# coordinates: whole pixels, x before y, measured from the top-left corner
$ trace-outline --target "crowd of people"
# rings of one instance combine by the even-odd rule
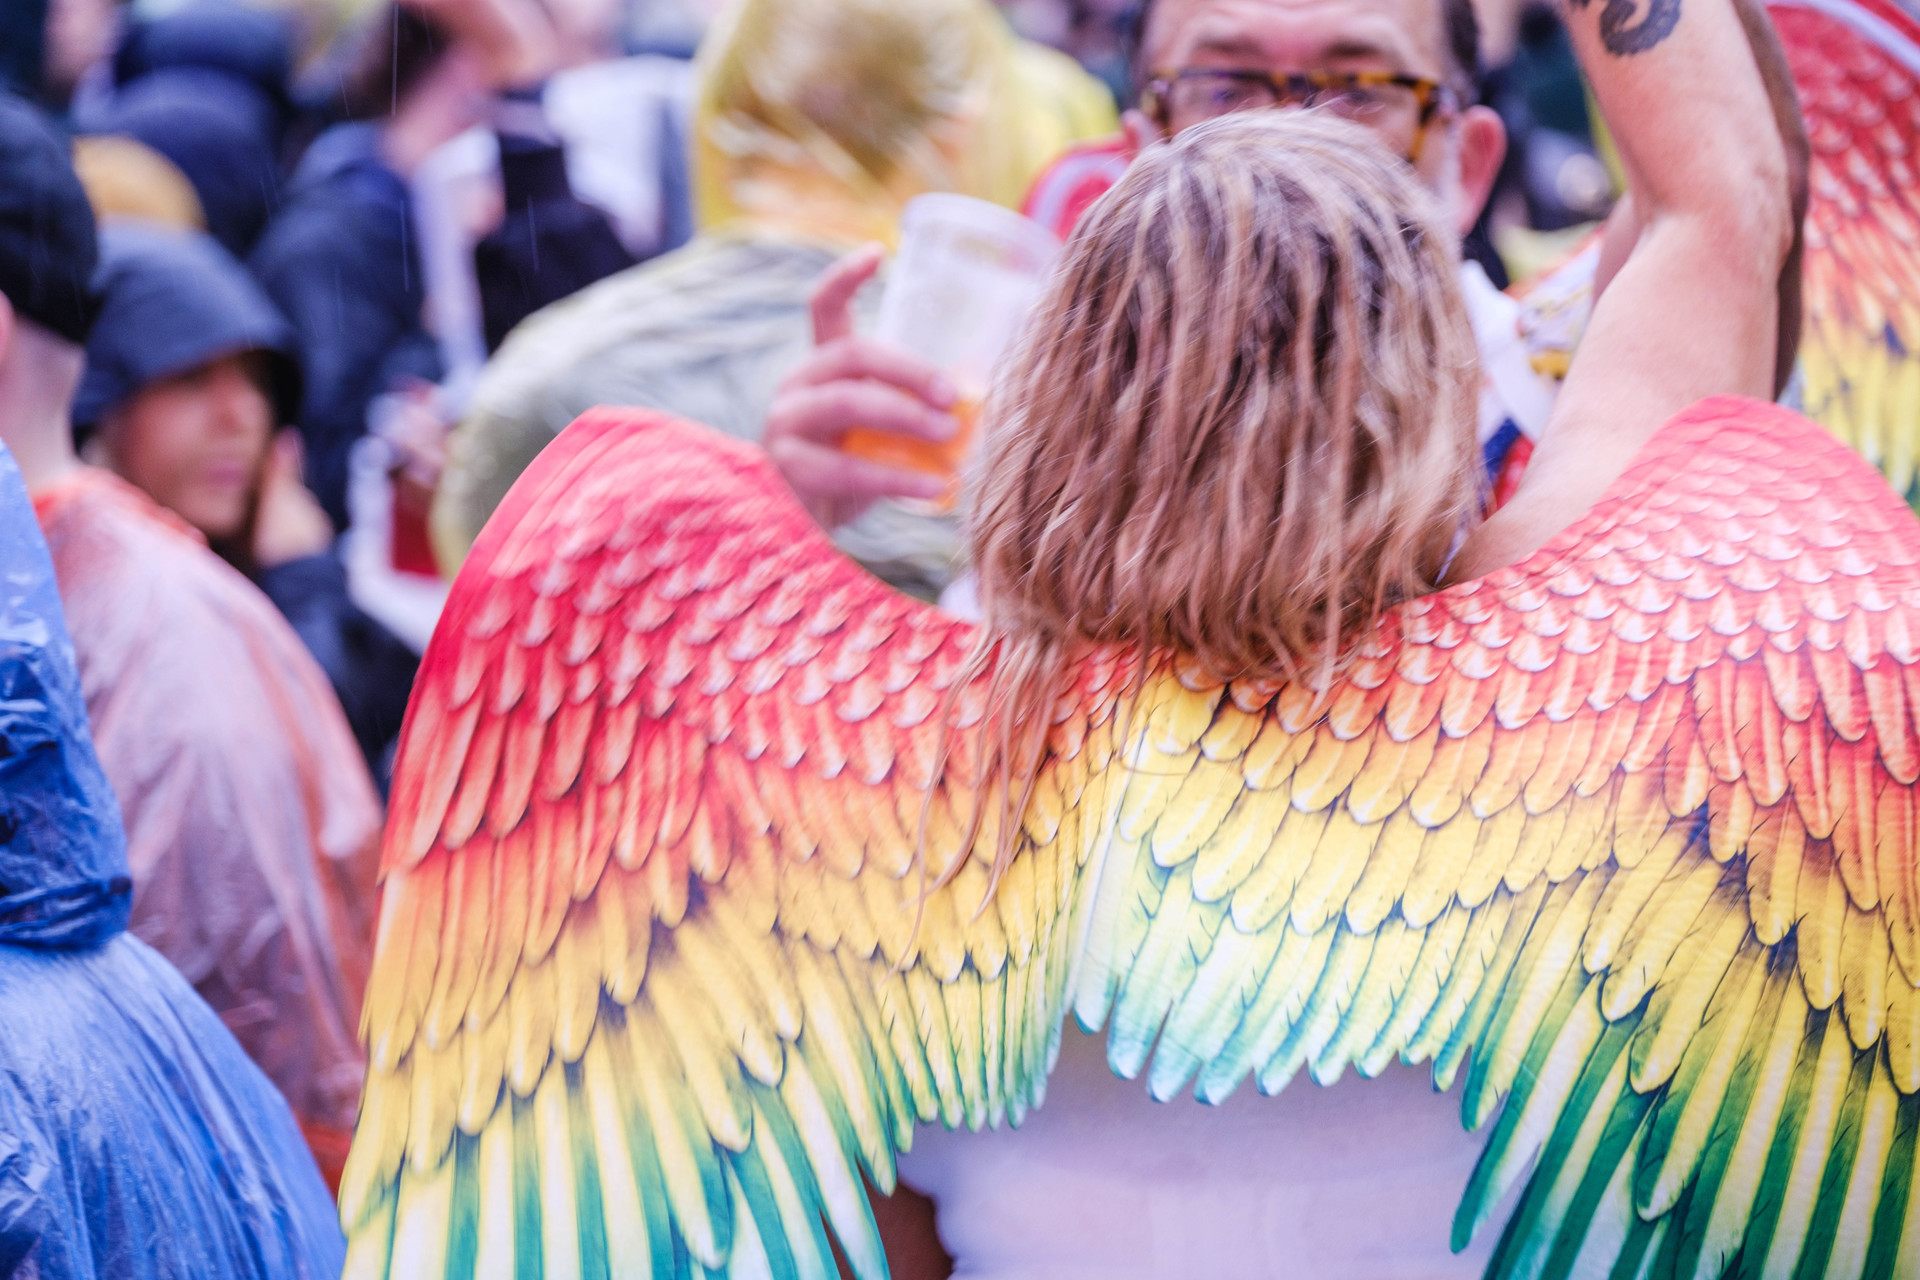
[[[337,1182],[360,1095],[359,1011],[374,940],[382,808],[410,691],[445,586],[516,479],[569,423],[596,404],[656,407],[762,444],[802,501],[847,552],[899,589],[965,612],[976,591],[956,516],[928,509],[926,476],[851,457],[839,445],[854,426],[930,440],[955,434],[955,393],[936,370],[864,336],[887,247],[916,195],[954,191],[1025,211],[1063,237],[1147,148],[1233,108],[1320,104],[1373,130],[1431,193],[1479,350],[1473,502],[1489,511],[1509,498],[1541,442],[1586,311],[1596,254],[1517,300],[1503,287],[1541,260],[1542,234],[1592,226],[1615,192],[1562,30],[1536,6],[1456,0],[1165,0],[1147,7],[1106,0],[643,0],[46,0],[0,14],[0,341],[0,426],[50,550],[95,750],[124,826],[132,931],[181,973],[285,1099],[325,1178]],[[0,1197],[0,1272],[11,1239]]]

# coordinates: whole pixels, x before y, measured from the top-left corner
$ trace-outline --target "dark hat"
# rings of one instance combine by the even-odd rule
[[[93,277],[99,260],[94,215],[72,165],[69,145],[37,111],[13,95],[0,93],[0,291],[17,314],[75,343],[85,343],[96,307]]]
[[[223,356],[255,351],[271,356],[272,393],[281,424],[292,421],[301,392],[293,329],[240,264],[207,235],[135,223],[109,223],[102,233],[101,310],[87,346],[87,367],[75,402],[73,419],[82,430],[95,426],[106,413],[152,383],[187,372]]]
[[[288,16],[232,0],[194,0],[185,7],[163,15],[136,19],[127,25],[113,59],[113,81],[121,88],[157,71],[193,69],[222,73],[249,85],[270,102],[283,121],[291,109],[290,92],[294,64],[295,30]]]
[[[115,92],[103,106],[84,115],[79,122],[83,133],[128,136],[170,160],[193,185],[205,215],[207,228],[222,245],[239,256],[249,252],[279,201],[278,110],[253,83],[219,71],[185,67],[153,71]]]

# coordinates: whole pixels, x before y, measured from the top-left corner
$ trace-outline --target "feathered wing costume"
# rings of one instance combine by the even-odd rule
[[[1206,686],[1172,663],[1088,662],[1061,698],[1013,866],[990,887],[990,831],[963,850],[980,711],[975,689],[952,689],[970,629],[889,592],[834,553],[753,452],[643,414],[590,414],[542,456],[476,547],[422,671],[394,797],[384,909],[366,1023],[372,1057],[365,1107],[343,1190],[351,1276],[834,1276],[830,1236],[864,1277],[885,1273],[861,1179],[886,1189],[915,1125],[1014,1121],[1039,1100],[1065,1014],[1107,1030],[1112,1066],[1166,1098],[1423,1061],[1491,1134],[1457,1221],[1463,1238],[1520,1182],[1494,1274],[1920,1275],[1920,899],[1915,782],[1920,779],[1920,526],[1865,463],[1800,417],[1759,403],[1721,399],[1670,423],[1597,507],[1524,563],[1399,608],[1324,701],[1297,687]],[[952,768],[936,775],[948,697],[958,721]],[[931,896],[914,865],[928,789],[926,847]]]
[[[1801,400],[1807,412],[1868,457],[1907,500],[1920,505],[1920,19],[1899,0],[1770,0],[1769,9],[1783,41],[1808,127],[1812,151],[1805,267],[1805,326],[1801,355]]]
[[[213,1013],[164,960],[126,933],[131,894],[121,816],[93,749],[51,564],[12,458],[0,447],[0,1275],[40,1280],[329,1280],[341,1266],[342,1243],[325,1188],[285,1103]]]

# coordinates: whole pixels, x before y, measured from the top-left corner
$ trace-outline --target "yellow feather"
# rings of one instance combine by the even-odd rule
[[[1436,1056],[1456,1035],[1461,1021],[1486,984],[1498,984],[1505,977],[1505,967],[1495,968],[1516,913],[1530,921],[1537,910],[1542,888],[1538,884],[1521,896],[1499,893],[1475,912],[1432,1009],[1408,1045],[1406,1055],[1411,1062]],[[1450,1087],[1451,1077],[1443,1087]]]
[[[1259,863],[1274,850],[1274,838],[1291,806],[1285,791],[1247,789],[1241,792],[1223,824],[1199,849],[1192,874],[1194,892],[1202,902],[1217,902],[1241,885]]]
[[[1630,1051],[1632,1087],[1645,1094],[1669,1080],[1702,1024],[1711,1001],[1750,932],[1743,912],[1731,894],[1722,891],[1710,902],[1685,938],[1688,962],[1675,978],[1656,987],[1645,1020],[1636,1032]],[[1610,974],[1603,995],[1603,1009],[1612,1021],[1624,1016],[1617,1009],[1631,1010],[1639,1000],[1628,1003],[1616,994],[1621,988],[1646,990],[1645,974]]]
[[[1458,817],[1427,833],[1413,873],[1403,898],[1403,911],[1409,921],[1417,926],[1433,920],[1451,904],[1456,901],[1480,834],[1480,824],[1469,817]]]
[[[879,1188],[886,1194],[891,1194],[895,1150],[910,1145],[916,1110],[903,1066],[899,1061],[881,1014],[876,992],[888,982],[871,962],[857,961],[842,954],[823,957],[823,964],[837,965],[839,990],[845,991],[858,1026],[856,1033],[872,1059],[874,1071],[887,1104],[881,1116],[882,1123],[891,1118],[893,1125],[889,1141],[879,1144],[880,1161],[872,1167],[873,1177],[886,1183]],[[1009,966],[1008,974],[1017,973],[1017,967]]]
[[[1236,772],[1206,764],[1195,758],[1191,765],[1192,772],[1174,790],[1164,810],[1153,816],[1151,851],[1158,866],[1171,869],[1189,861],[1200,847],[1216,834],[1243,789]]]
[[[901,1074],[901,1084],[912,1099],[911,1116],[921,1123],[933,1122],[938,1116],[934,1078],[925,1041],[919,1033],[917,1017],[905,977],[900,972],[891,972],[875,976],[873,990],[878,1018]],[[901,1148],[909,1147],[911,1142],[902,1142]]]
[[[1855,1046],[1864,1051],[1877,1045],[1885,1027],[1888,1008],[1888,969],[1892,958],[1883,916],[1877,912],[1862,912],[1848,902],[1842,932],[1841,982],[1842,986],[1842,1010]]]
[[[790,1042],[798,1037],[802,1026],[801,1001],[781,939],[770,927],[760,929],[748,910],[742,910],[745,895],[728,891],[709,898],[707,921],[712,929],[676,939],[691,963],[705,970],[710,947],[723,951],[740,969],[745,989],[755,992],[758,1007],[766,1009],[776,1036]],[[742,1039],[743,1058],[756,1073],[764,1068],[777,1070],[777,1044],[759,1046],[774,1054],[770,1068],[768,1056],[757,1051],[758,1041]],[[775,1079],[763,1077],[770,1085]]]
[[[952,1041],[957,1080],[964,1104],[967,1127],[978,1130],[984,1127],[988,1113],[987,1086],[982,1022],[983,994],[978,977],[970,970],[963,970],[939,988]]]
[[[351,1230],[359,1226],[391,1193],[391,1183],[399,1172],[406,1146],[410,1097],[407,1080],[390,1072],[372,1072],[362,1098],[356,1131],[342,1176],[340,1201],[342,1222]]]
[[[408,1164],[414,1170],[422,1172],[436,1168],[445,1161],[452,1140],[461,1082],[460,1061],[462,1053],[458,1044],[437,1050],[418,1041],[406,1065],[411,1094],[407,1151]]]
[[[1669,829],[1645,858],[1614,876],[1595,909],[1595,916],[1583,954],[1586,966],[1593,973],[1612,965],[1630,928],[1641,919],[1658,891],[1664,899],[1673,890],[1674,868],[1689,847],[1690,837],[1683,828]],[[1721,876],[1702,858],[1687,873],[1704,887],[1697,889],[1701,906]]]
[[[1406,988],[1399,995],[1389,1019],[1383,1023],[1375,1039],[1360,1059],[1360,1070],[1369,1076],[1378,1075],[1394,1056],[1401,1053],[1432,1010],[1453,967],[1474,915],[1469,909],[1455,905],[1422,929],[1422,943],[1412,965]]]
[[[781,1096],[805,1146],[810,1172],[837,1238],[849,1256],[855,1275],[880,1275],[887,1269],[884,1254],[872,1224],[862,1179],[842,1145],[832,1116],[837,1113],[848,1113],[857,1126],[860,1122],[861,1100],[839,1095],[845,1109],[835,1106],[828,1096],[833,1084],[847,1085],[845,1078],[835,1081],[830,1067],[809,1057],[794,1059],[781,1086]],[[802,1217],[789,1217],[783,1204],[783,1218],[790,1223],[808,1220],[818,1211],[808,1204],[795,1205]]]
[[[1474,1052],[1477,1074],[1484,1074],[1481,1095],[1485,1101],[1478,1115],[1467,1115],[1468,1127],[1477,1129],[1490,1115],[1498,1099],[1507,1095],[1564,982],[1580,971],[1579,954],[1581,938],[1607,877],[1597,872],[1551,892],[1507,980],[1497,1015]],[[1582,996],[1579,1007],[1594,1006],[1597,1014],[1591,1036],[1598,1037],[1597,1001]]]
[[[1436,727],[1409,742],[1401,743],[1384,733],[1374,735],[1374,744],[1363,767],[1355,778],[1347,797],[1347,806],[1357,820],[1366,823],[1381,822],[1406,803],[1432,763],[1441,732]]]
[[[500,1103],[505,1082],[510,1034],[508,1013],[502,1010],[482,1028],[467,1027],[457,1042],[460,1070],[456,1122],[463,1133],[478,1135]]]
[[[1485,769],[1494,739],[1493,721],[1487,720],[1465,738],[1440,737],[1432,763],[1409,800],[1412,812],[1426,827],[1437,827],[1452,820]]]
[[[1216,718],[1200,739],[1201,752],[1208,760],[1218,762],[1237,761],[1244,757],[1259,736],[1265,720],[1262,715],[1244,711],[1230,704],[1222,704]]]
[[[905,985],[913,1011],[918,1043],[925,1045],[925,1057],[933,1079],[933,1101],[938,1110],[938,1118],[950,1129],[958,1129],[963,1121],[965,1112],[956,1060],[956,1032],[950,1031],[946,1005],[938,980],[924,968],[916,967],[904,971]]]
[[[1719,912],[1745,926],[1745,914],[1729,895],[1717,901],[1714,895],[1726,878],[1726,871],[1705,858],[1681,858],[1674,873],[1660,882],[1648,903],[1628,923],[1608,964],[1601,1005],[1611,1021],[1623,1018],[1639,1004],[1649,990],[1669,979],[1668,968],[1679,948],[1692,932],[1718,920]],[[1595,942],[1604,949],[1611,943],[1613,924],[1609,916]],[[1701,963],[1698,955],[1689,952],[1688,968]],[[1615,876],[1637,874],[1639,866]]]
[[[1807,843],[1805,825],[1790,805],[1779,805],[1765,816],[1762,827],[1751,837],[1747,882],[1750,911],[1760,940],[1770,945],[1777,944],[1799,919],[1798,894]]]
[[[617,904],[608,904],[612,909],[603,913],[593,902],[576,904],[560,930],[551,958],[555,989],[555,1047],[563,1063],[577,1062],[593,1032],[600,1005],[601,990],[600,961],[602,956],[599,921],[601,914],[617,914]]]
[[[1292,896],[1289,915],[1296,930],[1313,933],[1344,908],[1345,901],[1362,876],[1382,829],[1379,825],[1361,825],[1344,806],[1335,807],[1308,866]]]
[[[1031,960],[1042,925],[1042,909],[1037,897],[1036,862],[1058,858],[1059,850],[1051,845],[1044,845],[1013,861],[1002,876],[993,906],[1014,964],[1026,964]],[[885,924],[881,922],[882,954],[890,964],[899,962],[911,931],[911,914],[893,886],[869,886],[869,907],[878,917],[883,907],[874,904],[876,898],[892,893],[892,909],[899,915],[903,932],[894,944],[890,944]]]
[[[716,1006],[711,973],[692,965],[680,956],[671,956],[656,965],[646,992],[669,1039],[650,1048],[653,1055],[676,1054],[684,1071],[681,1083],[689,1093],[707,1132],[719,1145],[742,1152],[750,1139],[748,1098],[738,1076],[737,1040],[726,1031],[727,1015]],[[645,1046],[636,1042],[636,1052]]]
[[[513,1090],[520,1097],[530,1097],[552,1057],[555,1006],[552,963],[542,963],[521,969],[507,997],[510,1035],[507,1078]]]
[[[866,1025],[855,1010],[840,969],[806,947],[793,949],[794,967],[807,1011],[809,1036],[804,1041],[829,1072],[823,1079],[835,1086],[868,1167],[879,1168],[889,1164],[891,1135],[881,1131],[886,1101],[866,1035]]]
[[[1200,691],[1190,690],[1173,680],[1161,679],[1151,683],[1145,694],[1147,709],[1144,739],[1154,751],[1169,755],[1181,755],[1195,750],[1202,736],[1211,726],[1225,689],[1217,686]]]
[[[346,1255],[341,1280],[391,1280],[391,1259],[397,1197],[391,1197],[376,1203],[372,1208],[377,1220],[346,1223],[348,1234]]]
[[[1368,931],[1375,939],[1371,959],[1333,1035],[1319,1056],[1322,1069],[1336,1069],[1353,1061],[1363,1075],[1378,1075],[1378,1070],[1369,1071],[1361,1057],[1389,1021],[1426,940],[1424,931],[1412,929],[1398,918],[1388,920],[1375,931]]]
[[[1233,921],[1242,932],[1252,933],[1262,931],[1287,908],[1296,885],[1304,873],[1330,822],[1331,812],[1324,809],[1307,813],[1288,806],[1266,854],[1241,885],[1232,893],[1231,906]]]
[[[1349,740],[1342,740],[1322,726],[1313,733],[1313,745],[1294,773],[1292,780],[1293,801],[1296,807],[1305,810],[1327,809],[1352,783],[1370,754],[1376,731],[1371,730]]]
[[[1762,1043],[1771,1029],[1781,1002],[1782,985],[1768,982],[1765,955],[1756,948],[1738,954],[1712,998],[1699,1024],[1690,1029],[1675,1086],[1664,1105],[1682,1108],[1668,1148],[1652,1183],[1642,1189],[1642,1215],[1649,1218],[1670,1212],[1697,1173],[1701,1159],[1723,1113],[1727,1090],[1742,1059],[1749,1029],[1760,1018]],[[1763,996],[1770,994],[1771,998],[1762,1012]]]
[[[411,1169],[400,1183],[391,1261],[392,1274],[398,1277],[421,1277],[445,1274],[453,1208],[454,1162],[445,1160],[430,1168]]]
[[[1401,809],[1390,815],[1382,828],[1359,883],[1348,897],[1345,914],[1348,926],[1357,932],[1368,933],[1379,927],[1398,904],[1415,871],[1427,832],[1408,811]]]
[[[1840,996],[1842,935],[1847,905],[1846,889],[1828,842],[1822,841],[1810,846],[1803,858],[1798,900],[1801,917],[1795,934],[1801,975],[1811,1004],[1818,1010],[1830,1009]]]
[[[1313,734],[1306,732],[1294,732],[1282,727],[1275,719],[1267,719],[1262,724],[1257,737],[1246,753],[1243,763],[1243,772],[1249,788],[1261,791],[1283,788],[1290,780],[1294,771],[1313,744]]]
[[[1460,901],[1473,907],[1483,902],[1504,882],[1512,892],[1519,892],[1529,882],[1523,881],[1517,885],[1510,882],[1510,874],[1529,819],[1523,807],[1516,803],[1496,812],[1479,823],[1474,848],[1462,873],[1457,892]]]
[[[1920,991],[1910,984],[1895,961],[1887,983],[1890,995],[1887,1031],[1888,1045],[1887,1049],[1888,1065],[1894,1080],[1903,1094],[1920,1093]]]

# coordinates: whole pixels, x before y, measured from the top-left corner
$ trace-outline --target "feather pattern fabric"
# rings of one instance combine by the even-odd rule
[[[639,413],[590,414],[541,458],[475,549],[423,669],[395,791],[376,973],[367,1003],[369,1090],[342,1195],[351,1276],[834,1276],[836,1246],[861,1276],[885,1274],[861,1182],[886,1190],[916,1124],[999,1125],[1039,1103],[1064,1014],[1106,1031],[1112,1067],[1165,1098],[1427,1063],[1489,1137],[1456,1231],[1503,1230],[1495,1275],[1909,1275],[1920,1265],[1920,907],[1913,790],[1920,773],[1920,526],[1860,459],[1788,411],[1722,399],[1671,422],[1598,507],[1525,563],[1401,607],[1330,689],[1210,684],[1176,662],[1091,658],[1062,696],[1012,869],[990,885],[991,824],[969,849],[978,689],[955,687],[967,628],[888,592],[835,555],[754,454],[698,430]],[[1487,1220],[1516,1186],[1520,1205],[1505,1226]],[[930,894],[913,866],[924,823]],[[959,724],[942,773],[940,723]]]
[[[1920,503],[1920,157],[1920,19],[1899,0],[1770,0],[1769,7],[1786,50],[1811,141],[1801,396],[1806,411],[1864,454],[1910,502]]]

